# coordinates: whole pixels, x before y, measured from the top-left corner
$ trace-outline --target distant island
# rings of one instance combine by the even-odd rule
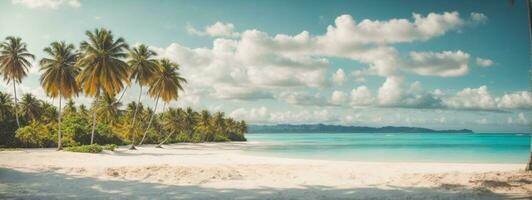
[[[468,129],[452,130],[437,130],[417,127],[395,126],[376,127],[356,126],[333,125],[319,124],[303,124],[299,125],[287,124],[279,124],[275,125],[249,125],[248,129],[248,133],[473,133],[473,131]]]

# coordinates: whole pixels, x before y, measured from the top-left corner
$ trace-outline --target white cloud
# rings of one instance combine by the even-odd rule
[[[476,64],[481,67],[489,67],[493,65],[495,63],[492,60],[488,59],[478,58],[477,56],[476,60]]]
[[[374,103],[374,98],[372,95],[370,90],[365,86],[359,86],[351,91],[350,98],[351,102],[349,103],[353,106],[365,106]]]
[[[461,76],[467,74],[469,69],[468,64],[470,55],[461,51],[446,51],[442,52],[410,52],[410,61],[404,64],[406,68],[411,70],[420,75],[425,75],[446,77],[453,76]]]
[[[471,19],[473,23],[479,24],[483,24],[487,22],[488,18],[487,16],[482,13],[478,13],[474,12],[470,14]]]
[[[366,19],[362,20],[358,23],[349,15],[343,15],[336,18],[335,22],[335,26],[328,26],[326,35],[321,37],[319,41],[328,43],[341,42],[346,42],[345,45],[374,43],[383,44],[387,44],[403,42],[410,42],[418,40],[425,40],[442,35],[449,31],[456,30],[464,25],[464,20],[461,19],[458,12],[445,12],[441,14],[435,13],[430,13],[425,16],[415,13],[413,15],[413,21],[406,19],[391,19],[386,21],[370,20]]]
[[[262,107],[258,108],[254,108],[248,109],[240,108],[232,111],[229,115],[231,117],[237,119],[241,119],[252,122],[261,123],[268,122],[269,120],[269,116],[268,109],[265,107]]]
[[[529,124],[529,122],[527,118],[523,112],[519,112],[521,113],[518,113],[515,119],[512,117],[508,117],[507,119],[507,123],[510,124],[515,124],[513,123],[518,124],[525,125]]]
[[[12,0],[11,2],[16,5],[21,5],[25,6],[29,8],[47,8],[56,9],[62,6],[66,6],[71,7],[78,8],[82,5],[81,4],[79,0]]]
[[[532,108],[532,96],[530,92],[526,91],[517,91],[519,92],[515,92],[507,94],[506,94],[501,97],[496,98],[498,108],[507,109],[528,109]]]
[[[347,99],[347,94],[344,92],[335,90],[332,94],[330,100],[331,104],[337,105],[341,105],[345,103],[346,103]]]
[[[482,86],[478,88],[466,88],[452,96],[446,99],[444,102],[448,107],[458,109],[476,109],[491,110],[496,108],[496,103],[494,98],[490,94],[488,90],[487,86]]]
[[[339,68],[333,75],[332,78],[333,82],[337,85],[341,85],[340,86],[344,84],[346,80],[346,77],[344,72],[343,69]]]
[[[202,36],[221,37],[237,37],[240,35],[239,33],[234,31],[234,25],[231,23],[218,22],[220,21],[217,22],[211,25],[204,27],[204,30],[198,30],[190,25],[187,25],[186,29],[189,34],[197,35]]]
[[[259,107],[257,108],[241,108],[233,110],[229,115],[231,117],[238,120],[244,119],[249,123],[284,123],[288,122],[295,123],[319,123],[334,122],[340,119],[325,109],[310,110],[273,112],[269,111],[266,107]]]
[[[481,86],[478,88],[466,88],[458,92],[454,95],[449,96],[444,99],[444,103],[447,107],[455,109],[489,110],[504,110],[527,109],[532,109],[532,98],[530,92],[524,91],[520,91],[507,94],[499,97],[495,97],[491,95],[489,91],[487,86]]]
[[[276,99],[279,100],[283,101],[289,104],[296,105],[318,106],[326,106],[330,105],[329,101],[324,97],[318,93],[316,94],[311,94],[307,92],[302,92],[286,91],[280,93],[276,95]]]
[[[378,99],[380,104],[383,105],[394,105],[399,103],[401,98],[402,98],[402,89],[403,79],[404,78],[400,77],[391,76],[387,78],[383,84],[379,89],[378,94]]]

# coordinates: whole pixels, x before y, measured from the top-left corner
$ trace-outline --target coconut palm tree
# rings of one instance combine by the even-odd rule
[[[65,113],[73,113],[77,112],[77,109],[75,103],[72,99],[69,99],[63,109]]]
[[[158,62],[158,65],[160,69],[155,75],[151,85],[148,91],[148,96],[156,98],[156,102],[155,106],[154,113],[151,117],[146,130],[139,144],[140,146],[143,142],[152,122],[156,112],[158,103],[160,98],[162,98],[163,102],[167,103],[178,98],[178,92],[183,90],[182,83],[186,83],[186,79],[182,77],[178,71],[179,69],[179,64],[174,63],[167,59],[163,59]]]
[[[169,108],[167,112],[163,113],[162,118],[162,125],[169,133],[165,139],[156,146],[158,148],[162,148],[162,145],[175,133],[177,133],[183,130],[185,130],[186,126],[187,126],[185,118],[186,112],[185,112],[180,108]]]
[[[87,31],[86,33],[88,40],[81,43],[80,49],[81,53],[80,57],[77,63],[82,69],[77,78],[85,95],[95,97],[94,100],[103,95],[114,96],[122,90],[125,84],[129,83],[128,78],[129,73],[127,63],[122,60],[127,57],[126,51],[128,47],[123,38],[114,39],[112,32],[102,28],[94,30],[94,32]],[[91,145],[94,141],[94,133],[96,125],[96,109],[94,109],[92,118]]]
[[[54,98],[59,97],[58,127],[58,150],[62,150],[61,135],[61,122],[62,98],[70,98],[79,94],[79,85],[76,78],[80,72],[80,68],[75,65],[78,57],[78,55],[73,44],[68,44],[64,42],[52,42],[49,47],[46,47],[43,51],[51,57],[41,59],[39,63],[41,67],[40,70],[42,73],[40,80],[40,82],[47,96],[53,97]],[[69,104],[71,108],[75,108],[71,99],[70,99]]]
[[[18,102],[17,101],[16,84],[21,82],[23,78],[27,76],[27,72],[29,67],[31,66],[30,59],[35,59],[34,55],[28,52],[26,43],[22,42],[21,38],[17,37],[10,37],[12,36],[6,38],[6,41],[0,44],[0,72],[2,72],[4,81],[7,81],[7,83],[13,82],[14,102],[14,106],[15,114],[17,125],[20,129],[20,123],[18,115],[17,106]]]
[[[153,51],[148,49],[148,47],[143,44],[130,50],[128,55],[129,57],[128,64],[130,68],[130,75],[129,77],[130,81],[134,81],[139,84],[140,90],[137,102],[138,100],[139,104],[141,101],[143,86],[149,84],[152,79],[159,69],[157,65],[157,61],[153,58],[157,54]],[[137,114],[138,110],[135,110],[132,119],[131,128],[134,129]],[[130,150],[135,150],[135,134],[133,134],[132,140],[132,144]]]
[[[115,97],[111,97],[106,95],[103,96],[101,96],[95,101],[95,105],[92,107],[97,110],[96,111],[97,115],[102,122],[107,124],[112,125],[118,120],[118,116],[120,116],[121,112],[120,108],[122,105],[121,103],[117,101]]]
[[[22,96],[20,104],[20,110],[26,121],[29,121],[37,119],[41,114],[42,111],[41,106],[41,100],[37,99],[35,96],[30,93],[27,93]]]
[[[1,121],[8,118],[9,117],[11,113],[10,112],[12,108],[13,104],[13,100],[12,102],[11,97],[9,94],[0,92],[0,121]]]

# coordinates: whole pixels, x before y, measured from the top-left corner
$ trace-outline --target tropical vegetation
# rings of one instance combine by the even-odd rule
[[[87,152],[99,152],[103,150],[113,150],[118,145],[131,144],[131,149],[135,149],[135,145],[147,143],[162,145],[166,143],[187,142],[205,142],[246,141],[244,135],[247,131],[247,123],[227,117],[221,112],[211,113],[207,110],[195,111],[191,108],[183,108],[171,106],[171,101],[178,101],[184,90],[184,85],[188,81],[179,73],[179,65],[167,59],[158,59],[157,54],[145,45],[139,45],[130,49],[128,45],[122,37],[115,38],[110,30],[102,29],[86,32],[87,40],[81,42],[78,49],[73,44],[62,41],[53,42],[44,49],[45,57],[38,62],[41,75],[40,82],[46,96],[57,101],[57,107],[47,100],[40,99],[30,93],[22,94],[20,102],[17,95],[17,86],[27,74],[35,57],[28,52],[27,45],[19,37],[8,37],[0,45],[0,75],[6,83],[13,85],[13,93],[0,90],[0,147],[57,147],[60,151],[64,145],[66,151]],[[140,86],[137,101],[123,103],[122,98],[132,84]],[[153,109],[142,104],[143,88],[147,88],[147,95],[156,102]],[[80,94],[93,100],[89,106],[82,104],[77,104],[72,100]],[[164,103],[162,112],[158,112],[159,99]]]

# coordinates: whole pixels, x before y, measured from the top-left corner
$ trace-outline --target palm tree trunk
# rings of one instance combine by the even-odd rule
[[[59,110],[58,115],[58,146],[57,150],[62,150],[62,145],[61,136],[62,138],[61,131],[61,125],[62,109],[61,102],[62,98],[61,96],[61,92],[59,92],[59,105],[58,112]]]
[[[531,65],[532,63],[532,0],[527,0],[528,15],[529,19],[529,36],[531,48]],[[532,134],[531,137],[531,142],[530,144],[531,146],[529,160],[526,167],[526,171],[532,171]],[[531,91],[532,89],[532,74],[531,75]],[[532,73],[532,71],[530,72]],[[532,66],[531,67],[532,69]]]
[[[120,102],[123,97],[125,94],[128,88],[128,87],[127,85],[124,89],[124,90],[121,95],[117,101],[118,102]]]
[[[157,108],[159,99],[160,97],[160,93],[157,95],[155,107],[152,115],[150,118],[150,120],[147,128],[144,133],[142,138],[138,145],[138,146],[142,145],[143,142],[146,136],[149,129],[150,128],[155,115],[156,115]]]
[[[93,108],[93,118],[92,127],[91,136],[91,140],[90,144],[92,145],[94,141],[94,136],[96,124],[96,108]],[[98,100],[99,96],[99,94],[94,98],[93,103],[94,105],[94,102]]]
[[[131,150],[136,150],[135,145],[135,139],[136,135],[135,131],[136,117],[138,110],[142,95],[142,85],[140,85],[140,91],[137,103],[137,107],[136,105],[135,109],[131,125],[130,132],[134,133],[133,134],[132,139],[132,143],[130,149]]]
[[[166,142],[170,137],[171,135],[172,137],[173,133],[172,131],[163,141],[156,146],[156,148],[162,148],[162,146],[165,142],[166,144]]]
[[[16,121],[18,128],[20,128],[20,124],[18,114],[17,106],[18,104],[17,100],[16,85],[16,81],[13,81],[14,96],[14,100],[15,102],[14,107],[16,119]]]

